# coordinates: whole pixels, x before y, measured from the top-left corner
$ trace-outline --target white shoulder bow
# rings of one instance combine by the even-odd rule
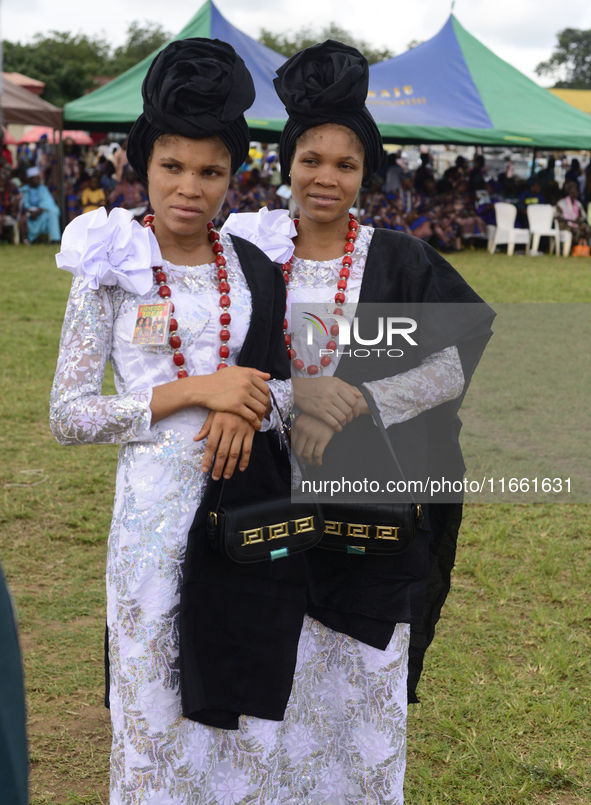
[[[293,239],[297,233],[296,227],[286,210],[278,210],[270,211],[264,206],[258,213],[232,213],[224,224],[221,230],[222,234],[239,236],[252,243],[262,250],[273,262],[284,263],[290,259],[294,251]]]
[[[152,267],[163,263],[157,240],[150,228],[143,228],[133,217],[132,212],[121,208],[114,208],[108,216],[104,207],[75,218],[65,229],[62,237],[61,250],[56,256],[57,267],[69,271],[75,276],[83,277],[82,290],[98,290],[100,285],[117,285],[127,291],[140,295],[147,293],[153,285]]]

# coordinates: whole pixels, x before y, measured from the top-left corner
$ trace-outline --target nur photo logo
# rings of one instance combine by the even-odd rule
[[[380,316],[375,319],[374,336],[369,338],[363,338],[360,333],[359,317],[354,317],[352,324],[342,315],[324,314],[323,318],[304,310],[302,317],[307,323],[306,345],[313,346],[315,330],[322,336],[330,337],[327,325],[323,319],[327,319],[337,324],[331,324],[330,334],[334,337],[327,343],[326,348],[318,350],[320,356],[336,354],[338,356],[345,354],[357,357],[368,357],[371,352],[384,352],[390,357],[401,357],[404,353],[401,348],[387,349],[394,346],[394,338],[402,338],[412,346],[418,346],[417,342],[411,336],[417,329],[417,323],[414,319],[407,317],[388,317]],[[384,342],[385,337],[385,346],[378,350],[358,349],[344,351],[339,351],[339,347],[350,346],[352,342],[361,347],[373,347]],[[367,317],[363,322],[367,329]]]

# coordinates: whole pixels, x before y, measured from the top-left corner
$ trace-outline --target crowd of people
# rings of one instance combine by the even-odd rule
[[[487,239],[487,225],[496,225],[494,203],[501,201],[513,202],[517,208],[516,227],[528,228],[527,208],[530,204],[544,203],[556,206],[558,227],[571,230],[575,239],[589,241],[591,237],[586,208],[591,201],[591,162],[584,169],[577,158],[572,159],[562,187],[557,180],[554,155],[548,157],[547,166],[536,172],[527,180],[517,178],[513,161],[508,155],[502,170],[496,173],[488,168],[485,156],[477,153],[471,162],[461,155],[439,176],[435,169],[431,152],[422,153],[419,167],[411,171],[400,152],[390,154],[361,192],[361,222],[372,227],[402,231],[429,242],[442,252],[460,251],[469,240]],[[0,170],[0,229],[5,240],[11,237],[16,226],[23,244],[43,240],[60,241],[59,166],[56,152],[44,137],[35,145],[19,145],[16,158],[3,143]],[[94,148],[77,146],[70,137],[64,139],[64,187],[66,224],[79,215],[100,208],[122,207],[132,211],[139,222],[150,209],[147,188],[128,164],[126,150],[127,140],[112,142],[108,137]],[[288,207],[290,192],[283,186],[277,152],[266,143],[253,146],[231,184],[215,224],[220,226],[232,212],[255,212],[265,206],[271,210]]]

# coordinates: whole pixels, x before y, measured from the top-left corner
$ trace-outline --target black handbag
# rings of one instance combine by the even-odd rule
[[[215,511],[210,511],[207,520],[207,531],[212,547],[228,558],[239,563],[247,563],[279,559],[307,550],[315,546],[322,537],[324,530],[324,520],[320,505],[311,496],[308,500],[292,504],[291,498],[282,498],[249,505],[230,507],[221,506]]]
[[[424,517],[421,505],[413,501],[408,503],[322,503],[324,519],[324,533],[317,547],[357,555],[392,555],[402,553],[412,544],[423,521]],[[379,430],[401,476],[404,476],[390,440],[372,395],[365,387],[361,385],[360,389],[367,403],[375,423]]]
[[[246,563],[274,560],[292,555],[312,548],[320,541],[324,532],[324,520],[321,507],[314,495],[302,496],[297,503],[292,501],[291,496],[268,500],[260,503],[236,506],[221,506],[224,483],[222,484],[216,509],[208,513],[206,528],[210,543],[214,549],[235,562]],[[280,436],[284,443],[288,438],[288,425],[283,421]],[[275,397],[271,391],[275,409],[279,411]]]

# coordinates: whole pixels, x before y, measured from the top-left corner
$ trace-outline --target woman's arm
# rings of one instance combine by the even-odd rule
[[[152,391],[150,387],[128,394],[107,396],[101,394],[104,371],[111,350],[113,318],[113,290],[103,287],[96,291],[79,292],[82,279],[76,278],[73,282],[63,325],[57,366],[50,398],[50,427],[57,440],[64,445],[88,443],[123,443],[140,440],[150,440],[151,408]]]
[[[428,410],[460,396],[464,386],[464,376],[457,347],[453,346],[427,356],[417,367],[395,376],[363,384],[371,392],[386,427],[406,421]],[[357,408],[357,413],[362,414],[370,413],[363,397]]]
[[[254,369],[231,367],[213,374],[187,378],[128,394],[107,396],[101,394],[105,366],[111,351],[114,316],[113,289],[102,287],[97,291],[79,292],[81,280],[75,278],[68,303],[62,333],[58,362],[50,402],[50,426],[58,441],[63,444],[98,443],[121,443],[152,439],[150,429],[153,424],[187,407],[198,406],[238,414],[258,430],[268,405],[269,395],[265,380],[269,375]]]
[[[464,376],[457,347],[449,347],[426,358],[416,367],[398,375],[363,384],[373,396],[386,428],[417,416],[427,410],[460,396],[464,386]],[[334,432],[325,422],[308,414],[304,414],[295,421],[291,442],[299,456],[306,464],[321,465],[323,453]],[[365,400],[362,396],[355,407],[355,415],[369,415],[370,411]]]

